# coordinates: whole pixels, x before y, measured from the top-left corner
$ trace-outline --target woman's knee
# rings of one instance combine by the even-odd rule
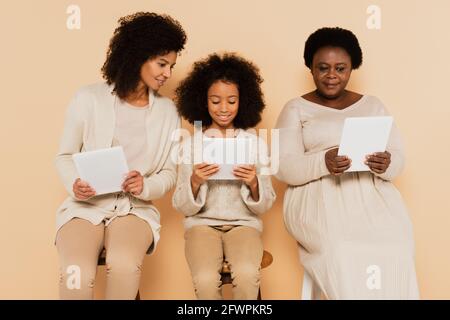
[[[129,274],[141,274],[143,266],[143,260],[145,253],[144,251],[140,254],[133,254],[126,250],[119,250],[115,250],[107,253],[106,260],[106,269],[108,274],[112,273]]]

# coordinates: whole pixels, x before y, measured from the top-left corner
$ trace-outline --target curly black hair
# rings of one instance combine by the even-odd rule
[[[114,84],[114,91],[121,99],[125,98],[128,94],[136,89],[140,79],[140,70],[142,66],[148,59],[174,51],[178,53],[183,49],[187,38],[185,32],[179,22],[167,15],[160,15],[155,13],[143,12],[138,12],[134,14],[125,16],[118,20],[119,26],[115,30],[112,38],[110,42],[106,60],[101,70],[103,77],[109,85]]]
[[[337,27],[332,28],[328,27],[324,27],[317,30],[309,36],[305,44],[304,53],[304,58],[305,64],[310,70],[311,68],[314,55],[320,48],[327,46],[338,47],[345,49],[350,56],[352,65],[352,69],[357,69],[361,66],[363,57],[362,56],[362,51],[357,38],[351,31]]]
[[[208,111],[207,95],[208,91],[212,84],[219,80],[236,85],[239,91],[239,105],[238,112],[233,121],[235,128],[247,129],[256,126],[261,120],[261,114],[265,107],[264,97],[261,88],[261,84],[263,80],[259,73],[259,69],[251,62],[233,53],[226,53],[222,55],[214,54],[209,55],[206,59],[194,63],[193,69],[185,79],[180,83],[175,92],[176,96],[175,100],[178,111],[180,115],[192,124],[196,121],[202,121],[202,126],[207,127],[212,124],[212,119]]]

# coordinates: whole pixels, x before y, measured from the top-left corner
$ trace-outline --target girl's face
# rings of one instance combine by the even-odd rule
[[[332,47],[328,46],[319,49],[314,55],[312,63],[312,68],[311,70],[316,87],[320,95],[328,99],[332,99],[337,98],[343,94],[350,78],[351,72],[352,71],[351,58],[347,52],[347,51],[339,47]]]
[[[212,119],[212,127],[219,129],[234,129],[233,121],[237,114],[239,106],[239,91],[237,85],[233,83],[220,80],[218,80],[211,85],[207,93],[208,105],[208,111]]]
[[[174,50],[164,55],[157,56],[151,59],[149,59],[142,65],[140,73],[141,77],[141,81],[148,87],[157,92],[160,87],[164,85],[165,81],[170,78],[172,74],[172,70],[176,63],[177,58],[177,54]]]

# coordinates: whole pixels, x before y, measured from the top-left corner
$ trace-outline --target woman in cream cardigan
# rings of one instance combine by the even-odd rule
[[[138,290],[144,255],[152,252],[158,243],[160,227],[158,210],[152,205],[152,201],[161,197],[174,186],[176,179],[176,165],[171,160],[170,153],[175,152],[176,144],[171,138],[173,133],[180,125],[180,119],[172,101],[159,95],[157,91],[170,76],[178,54],[184,47],[186,36],[180,24],[169,16],[142,12],[119,19],[119,26],[114,33],[102,71],[107,82],[84,87],[78,91],[69,106],[66,116],[63,134],[56,160],[56,167],[69,196],[58,209],[56,221],[57,227],[56,245],[60,264],[60,298],[65,299],[92,299],[98,257],[102,250],[106,249],[107,278],[106,299],[134,299]],[[72,159],[74,153],[119,146],[123,147],[130,171],[123,183],[123,192],[99,195],[84,181],[80,181]],[[79,281],[73,281],[73,276],[79,276]]]
[[[275,199],[275,195],[268,172],[261,167],[268,164],[267,149],[264,141],[246,129],[253,128],[260,120],[264,105],[260,84],[262,80],[256,67],[248,61],[238,56],[229,54],[222,55],[212,54],[206,59],[196,63],[193,70],[177,89],[177,106],[181,115],[190,122],[202,121],[204,132],[200,130],[183,142],[183,163],[179,165],[179,172],[176,189],[173,198],[173,206],[185,215],[185,255],[191,271],[195,292],[199,299],[221,299],[221,277],[220,272],[224,258],[229,263],[233,284],[233,298],[238,299],[257,299],[260,277],[260,266],[263,253],[263,246],[261,237],[262,227],[261,215],[270,209]],[[220,164],[195,163],[197,147],[202,144],[203,137],[214,138],[220,137],[250,139],[255,147],[254,151],[255,165],[235,165],[233,172],[236,180],[209,180],[219,170]]]

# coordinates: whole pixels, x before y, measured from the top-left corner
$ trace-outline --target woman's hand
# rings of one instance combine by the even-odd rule
[[[376,173],[381,174],[385,172],[389,166],[391,162],[391,155],[389,152],[385,151],[386,152],[379,152],[369,155],[366,156],[366,159],[365,164],[369,167],[371,171]]]
[[[259,196],[258,181],[256,173],[256,166],[254,165],[241,165],[234,167],[233,172],[234,175],[242,181],[250,188],[251,194],[252,197],[254,201],[258,201],[259,200]]]
[[[346,156],[338,156],[338,148],[334,148],[327,151],[325,155],[325,160],[327,168],[331,175],[338,176],[339,176],[343,173],[350,168],[351,164],[352,161]]]
[[[200,187],[203,183],[205,183],[208,178],[219,171],[219,165],[215,164],[199,163],[201,164],[198,164],[194,165],[193,171],[191,177],[191,186],[194,197],[195,199],[197,195]]]
[[[81,200],[86,200],[94,196],[95,196],[96,193],[94,189],[90,187],[88,183],[84,181],[83,181],[79,178],[77,178],[74,183],[73,186],[73,191],[76,198],[76,199]]]
[[[143,177],[140,172],[134,170],[130,172],[129,172],[125,179],[125,180],[122,185],[122,188],[124,192],[128,192],[135,196],[141,194],[143,190]]]

